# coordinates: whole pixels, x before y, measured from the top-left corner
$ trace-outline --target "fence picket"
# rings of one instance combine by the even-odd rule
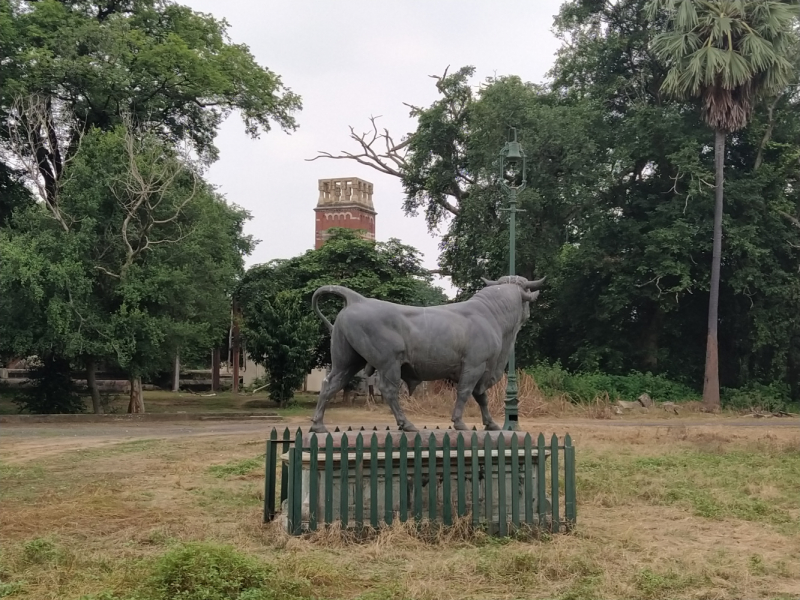
[[[536,467],[537,489],[537,502],[538,524],[540,528],[544,527],[546,516],[546,473],[545,469],[546,463],[546,456],[545,441],[543,433],[540,433],[537,442],[537,463]]]
[[[302,431],[298,428],[295,439],[295,446],[290,454],[293,458],[292,462],[290,466],[293,471],[293,484],[291,488],[291,495],[289,502],[293,505],[292,516],[292,525],[291,530],[294,535],[299,535],[302,530],[302,452],[303,448],[302,439]]]
[[[552,513],[551,532],[558,533],[560,529],[559,506],[559,482],[558,459],[558,439],[554,433],[551,439],[551,499]]]
[[[564,441],[564,455],[565,499],[565,518],[567,527],[571,528],[574,524],[576,520],[575,459],[575,450],[572,444],[571,436],[567,434]]]
[[[533,508],[533,487],[534,473],[532,463],[532,441],[530,433],[527,433],[524,439],[524,459],[525,479],[524,483],[525,503],[525,521],[528,526],[534,525]]]
[[[277,431],[274,427],[270,434],[269,440],[266,445],[265,468],[265,503],[264,522],[273,521],[275,514],[275,497],[276,491],[277,465],[276,461],[277,457]]]
[[[326,438],[325,467],[325,508],[324,512],[325,516],[325,524],[330,525],[333,521],[333,438],[331,434],[327,434]]]
[[[363,435],[359,432],[356,439],[355,460],[355,523],[358,528],[362,528],[364,524],[363,513],[364,504],[363,483],[363,458],[364,452]]]
[[[318,442],[316,434],[311,436],[309,451],[310,452],[309,473],[309,530],[313,531],[317,529],[318,521],[319,495],[318,451]]]
[[[349,487],[349,452],[347,435],[343,434],[341,438],[340,447],[340,515],[341,526],[343,529],[347,527],[349,514],[349,499],[348,495]]]
[[[504,436],[502,434],[498,437],[497,444],[498,466],[498,514],[499,534],[506,537],[508,533],[507,524],[507,512],[506,477],[506,465],[505,442]]]
[[[385,438],[384,457],[385,464],[384,468],[385,474],[384,480],[385,486],[385,515],[384,520],[387,525],[391,525],[393,520],[393,441],[390,433],[387,433]]]
[[[372,434],[370,453],[370,523],[373,528],[378,528],[378,484],[377,480],[378,462],[378,438],[376,433]]]
[[[457,513],[458,517],[464,517],[466,514],[466,480],[465,457],[465,449],[464,438],[461,432],[457,432],[457,445],[456,449],[457,455]]]
[[[281,460],[281,480],[280,503],[279,505],[282,509],[283,502],[288,498],[288,465]],[[283,436],[283,440],[281,455],[286,454],[289,450],[291,435],[288,427],[284,429]]]
[[[517,436],[515,433],[512,437],[510,446],[511,454],[511,522],[514,529],[518,529],[520,525],[520,514],[519,499],[521,491],[519,473],[519,446]]]
[[[408,474],[407,470],[408,450],[407,434],[402,433],[400,438],[399,449],[399,518],[402,523],[408,520]]]
[[[438,481],[437,472],[436,443],[435,434],[431,433],[428,443],[428,475],[429,497],[429,519],[432,523],[437,517],[437,485]]]
[[[444,433],[442,450],[443,454],[442,469],[442,502],[443,500],[442,514],[443,524],[446,526],[452,525],[452,496],[451,492],[450,461],[450,438],[448,433]]]
[[[477,433],[474,432],[471,437],[471,473],[472,495],[472,518],[473,526],[477,527],[480,521],[479,506],[480,481],[479,449]]]
[[[414,441],[414,512],[414,517],[417,521],[421,521],[422,517],[422,446],[421,433],[416,433]]]
[[[483,458],[484,470],[484,488],[485,510],[487,530],[491,535],[493,516],[493,504],[492,481],[493,474],[492,463],[492,442],[491,437],[487,434],[484,439],[484,454]]]

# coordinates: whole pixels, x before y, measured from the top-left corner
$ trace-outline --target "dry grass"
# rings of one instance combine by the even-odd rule
[[[178,544],[199,540],[228,544],[273,566],[280,578],[309,582],[312,596],[323,598],[412,598],[417,599],[508,598],[716,599],[797,597],[800,593],[800,510],[796,498],[800,482],[800,432],[793,428],[723,427],[710,420],[708,426],[618,427],[564,422],[546,415],[522,423],[527,430],[563,435],[567,429],[576,443],[578,463],[578,531],[527,542],[468,535],[462,531],[432,532],[425,541],[402,524],[376,531],[367,541],[344,538],[334,530],[296,539],[261,523],[262,479],[256,458],[261,454],[264,435],[193,437],[131,441],[113,446],[66,450],[56,454],[29,450],[11,466],[5,458],[15,455],[15,443],[6,441],[0,449],[0,499],[2,503],[0,574],[0,595],[39,600],[73,599],[107,590],[124,598],[148,576],[152,560]]]
[[[616,416],[614,403],[607,394],[599,395],[590,403],[572,403],[566,394],[551,396],[545,395],[540,389],[531,375],[524,371],[518,371],[518,384],[519,414],[520,418],[565,417],[599,419],[610,419]],[[454,384],[438,381],[418,388],[412,397],[405,393],[400,399],[412,414],[449,419],[452,413],[456,392]],[[502,379],[488,391],[489,408],[492,415],[502,415],[504,410],[505,392],[508,378],[504,374]],[[627,410],[625,414],[646,415],[650,418],[669,418],[672,414],[653,406],[649,409],[636,409],[632,412]],[[679,412],[683,415],[700,415],[701,406],[700,402],[681,402]],[[468,402],[465,412],[465,418],[480,420],[480,410],[475,402]]]

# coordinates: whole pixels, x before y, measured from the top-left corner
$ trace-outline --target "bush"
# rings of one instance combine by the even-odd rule
[[[557,362],[552,365],[542,363],[528,370],[541,390],[548,395],[566,394],[572,402],[592,402],[596,397],[607,394],[611,400],[620,400],[635,401],[642,393],[648,393],[654,401],[680,401],[700,398],[698,393],[685,385],[662,376],[649,373],[632,372],[627,375],[611,375],[599,372],[589,373],[569,373]]]
[[[284,579],[277,576],[273,567],[254,558],[238,552],[231,547],[206,543],[190,543],[178,547],[168,552],[156,561],[152,576],[137,596],[137,600],[301,600],[308,598],[309,584],[305,581]]]
[[[79,392],[79,388],[71,378],[71,366],[68,360],[54,355],[47,355],[40,363],[29,371],[29,377],[32,381],[32,387],[23,391],[13,398],[13,402],[18,405],[20,411],[39,414],[69,414],[85,412],[85,403]]]
[[[774,382],[767,385],[763,384],[753,383],[741,388],[722,388],[721,393],[721,403],[723,407],[735,410],[747,410],[758,409],[766,411],[787,411],[791,403],[790,389],[788,385],[780,382]]]

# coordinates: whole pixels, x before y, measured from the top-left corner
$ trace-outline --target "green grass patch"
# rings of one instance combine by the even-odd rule
[[[209,473],[218,478],[226,478],[239,477],[247,475],[258,469],[264,469],[264,454],[259,457],[246,459],[227,463],[220,465],[214,465],[208,468]]]
[[[671,453],[655,457],[635,457],[611,453],[583,457],[577,470],[578,497],[586,501],[595,500],[604,505],[621,505],[636,499],[652,505],[676,505],[689,508],[695,515],[711,519],[735,518],[750,521],[764,522],[800,531],[800,523],[791,513],[796,507],[796,482],[800,477],[800,452],[749,452],[740,450],[725,452],[715,452],[696,450],[679,450]]]

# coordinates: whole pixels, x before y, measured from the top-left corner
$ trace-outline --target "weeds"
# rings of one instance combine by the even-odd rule
[[[208,468],[209,473],[219,478],[242,477],[252,473],[253,471],[263,469],[264,461],[264,454],[259,457],[252,458],[226,463],[222,465],[214,465]]]

